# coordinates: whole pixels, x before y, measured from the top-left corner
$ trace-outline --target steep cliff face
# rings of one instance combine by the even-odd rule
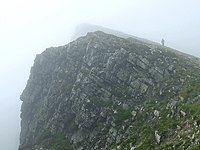
[[[198,149],[200,141],[200,65],[199,59],[162,46],[146,43],[137,39],[130,38],[126,39],[118,37],[98,31],[88,34],[64,46],[49,48],[41,54],[36,57],[27,85],[21,96],[22,103],[21,114],[21,120],[20,150],[42,149],[47,150],[62,150],[75,149],[84,150],[115,149],[129,150],[138,149]]]

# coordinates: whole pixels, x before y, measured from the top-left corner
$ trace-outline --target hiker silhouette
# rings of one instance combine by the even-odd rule
[[[165,41],[163,38],[161,41],[162,47],[163,45],[164,47]]]

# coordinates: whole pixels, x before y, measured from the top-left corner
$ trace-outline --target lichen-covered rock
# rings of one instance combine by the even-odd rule
[[[160,116],[160,112],[158,110],[154,110],[154,115],[155,117],[159,117]]]
[[[157,144],[160,144],[161,140],[161,137],[158,133],[158,131],[155,131],[155,137]]]

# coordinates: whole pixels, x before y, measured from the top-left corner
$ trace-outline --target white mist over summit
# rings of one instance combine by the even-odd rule
[[[199,28],[200,24],[200,12],[199,8],[200,4],[200,0],[169,0],[167,1],[161,0],[105,0],[40,0],[8,0],[0,2],[0,90],[0,149],[5,150],[16,150],[19,142],[20,122],[20,107],[21,103],[19,97],[25,86],[29,75],[30,69],[33,64],[36,54],[40,53],[48,47],[54,46],[65,45],[70,41],[76,26],[84,22],[101,26],[118,31],[128,34],[160,43],[161,39],[164,38],[167,46],[172,47],[186,53],[191,54],[196,56],[200,56],[200,32]]]
[[[132,37],[132,38],[143,41],[144,42],[154,44],[160,44],[143,38],[136,37],[136,36],[125,33],[123,33],[123,32],[108,28],[104,27],[91,24],[83,23],[85,24],[81,24],[76,27],[71,39],[72,40],[78,39],[76,38],[83,36],[87,36],[85,35],[89,32],[101,31],[109,34],[112,34],[119,37],[126,38]]]

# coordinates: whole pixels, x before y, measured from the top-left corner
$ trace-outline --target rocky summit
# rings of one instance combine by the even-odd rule
[[[20,145],[19,150],[148,150],[152,149],[161,150],[200,150],[200,59],[180,52],[167,47],[133,38],[131,37],[124,38],[109,34],[99,31],[95,31],[81,37],[64,46],[47,48],[43,53],[36,56],[27,85],[21,96],[22,103],[21,110],[21,124]]]

